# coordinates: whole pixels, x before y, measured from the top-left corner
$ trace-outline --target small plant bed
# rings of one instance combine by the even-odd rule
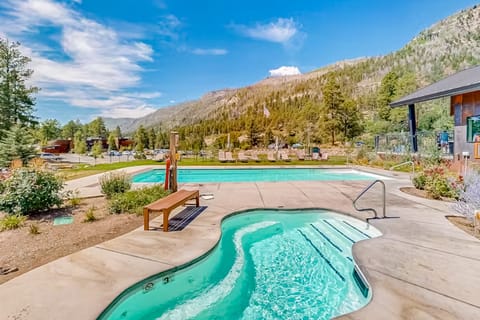
[[[410,195],[419,197],[427,199],[435,199],[432,197],[428,195],[427,191],[418,189],[414,187],[404,187],[400,188],[401,191]],[[450,202],[454,202],[455,200],[454,198],[442,197],[439,198],[441,199],[436,199],[434,200],[438,200]]]
[[[460,229],[464,231],[470,235],[475,237],[480,240],[480,233],[478,232],[474,233],[474,226],[472,222],[465,217],[461,216],[446,216],[447,219],[454,225]]]
[[[20,222],[20,226],[15,229],[0,231],[0,279],[0,284],[42,265],[85,248],[98,244],[126,233],[143,225],[143,217],[132,214],[110,214],[106,198],[83,199],[77,206],[50,210],[30,216]],[[73,216],[73,222],[69,224],[53,225],[54,219],[63,216]],[[0,218],[4,218],[1,213]]]

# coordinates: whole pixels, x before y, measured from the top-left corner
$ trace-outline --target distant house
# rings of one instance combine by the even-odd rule
[[[102,149],[106,150],[107,148],[108,150],[108,143],[107,139],[99,137],[90,137],[86,139],[86,142],[87,150],[90,151],[95,143],[98,141],[100,141],[102,145]]]
[[[49,153],[58,154],[63,153],[67,153],[72,149],[73,145],[72,141],[71,140],[67,140],[57,139],[59,140],[54,140],[49,142],[48,145],[41,148],[42,152]]]
[[[458,161],[468,157],[474,161],[480,162],[480,65],[454,74],[391,103],[390,107],[398,107],[408,105],[409,111],[409,123],[412,148],[414,152],[418,151],[416,136],[416,125],[415,104],[417,103],[444,97],[450,97],[450,115],[454,117],[455,130],[454,133],[454,160]]]
[[[122,148],[122,147],[126,149],[130,149],[133,147],[134,143],[134,142],[132,139],[128,138],[117,138],[117,147],[118,149]]]

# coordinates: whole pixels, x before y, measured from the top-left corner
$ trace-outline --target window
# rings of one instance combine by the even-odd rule
[[[480,115],[476,115],[478,116],[472,116],[467,118],[467,142],[480,142]]]

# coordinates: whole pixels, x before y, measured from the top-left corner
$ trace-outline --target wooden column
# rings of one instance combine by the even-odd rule
[[[176,192],[178,187],[177,184],[177,160],[176,156],[177,152],[178,136],[178,132],[173,132],[173,130],[170,134],[170,145],[171,173],[171,180],[170,184],[172,192]]]
[[[414,104],[410,104],[409,106],[408,104],[409,112],[409,124],[411,143],[411,151],[415,153],[419,152],[418,151],[418,145],[416,131],[416,123],[415,106]]]

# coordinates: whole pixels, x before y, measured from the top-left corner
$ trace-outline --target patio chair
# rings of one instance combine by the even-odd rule
[[[251,156],[251,159],[256,162],[260,162],[261,161],[258,157],[258,154],[255,152],[253,152]]]
[[[312,160],[320,160],[320,154],[316,152],[314,153],[312,153]]]
[[[225,151],[219,151],[218,156],[218,160],[222,163],[228,162],[227,161]]]
[[[235,162],[235,159],[233,157],[232,152],[225,152],[225,158],[227,162]]]
[[[273,152],[268,152],[267,157],[268,161],[272,162],[276,162],[276,160],[275,156]]]
[[[324,152],[321,154],[321,160],[328,160],[329,156],[328,158],[328,153]]]
[[[298,150],[297,152],[297,156],[298,160],[302,161],[305,160],[305,151],[303,150]]]
[[[289,157],[287,152],[281,152],[280,155],[280,160],[287,161],[285,162],[289,162],[292,160]]]
[[[238,155],[238,160],[241,162],[248,163],[248,159],[245,154],[244,152],[239,152]]]

